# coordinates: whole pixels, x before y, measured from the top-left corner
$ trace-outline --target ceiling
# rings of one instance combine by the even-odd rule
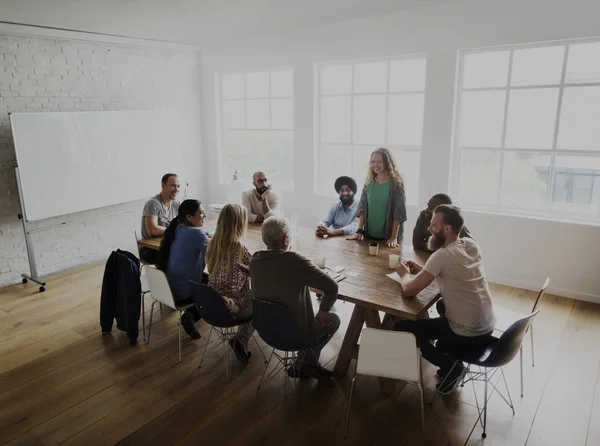
[[[458,1],[454,0],[0,0],[0,21],[142,38],[195,44],[200,45],[218,40],[228,40],[260,34],[270,34],[297,28],[355,19],[367,16],[398,12]]]

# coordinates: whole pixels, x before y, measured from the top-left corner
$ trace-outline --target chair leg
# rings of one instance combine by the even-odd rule
[[[353,395],[355,388],[356,380],[358,375],[355,374],[352,380],[351,386],[351,390],[348,403],[347,413],[344,432],[344,437],[347,437],[348,428],[351,406]]]
[[[229,380],[229,351],[228,344],[225,340],[223,336],[221,336],[221,341],[224,351],[224,356],[225,362],[224,360],[226,371],[226,379]]]
[[[523,349],[521,345],[520,352],[520,382],[521,396],[522,398],[524,393],[523,388]]]
[[[265,367],[264,371],[256,391],[256,394],[258,394],[261,386],[262,385],[265,378],[266,373],[268,369],[270,363],[275,351],[275,349],[273,349],[266,366]]]
[[[265,364],[268,362],[266,357],[264,353],[262,348],[261,348],[255,335],[253,333],[252,338],[254,341],[258,350],[261,354],[263,358]]]
[[[156,301],[153,301],[151,307],[151,312],[150,317],[148,330],[148,334],[147,338],[146,343],[149,344],[150,340],[152,326],[153,314],[154,305],[156,304]]]
[[[421,414],[422,433],[425,434],[425,426],[424,407],[424,392],[422,387],[419,383],[418,386],[420,393]]]
[[[142,331],[143,333],[144,343],[146,343],[146,338],[145,319],[145,293],[142,293],[141,296],[141,302],[142,322]]]
[[[510,393],[505,376],[503,372],[503,368],[500,368],[501,373],[503,381],[504,381],[505,388],[507,392],[507,395],[509,399],[509,405],[511,408],[513,413],[513,417],[515,415],[515,411],[514,407]],[[499,392],[498,393],[501,395]]]
[[[205,346],[201,359],[200,363],[198,367],[200,369],[203,362],[209,344],[210,338],[214,329],[212,326],[211,329],[209,332],[208,338],[206,342]]]
[[[181,329],[182,327],[181,321],[182,315],[183,312],[179,311],[178,324],[178,339],[179,337],[178,343],[179,347],[178,348],[178,362],[181,363],[182,361],[181,357],[182,341]]]
[[[533,325],[531,325],[530,328],[531,349],[532,361],[532,366],[535,366],[534,357],[534,340]]]
[[[486,439],[487,435],[486,431],[487,421],[487,415],[488,393],[488,372],[486,367],[484,370],[485,385],[484,388],[484,408],[483,406],[484,414],[483,429],[482,438]]]

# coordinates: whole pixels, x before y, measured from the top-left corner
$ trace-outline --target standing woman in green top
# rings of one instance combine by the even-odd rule
[[[396,162],[391,152],[385,148],[379,148],[372,152],[370,159],[370,166],[357,211],[359,218],[359,228],[354,236],[346,238],[350,240],[361,240],[365,238],[384,241],[388,246],[393,248],[402,244],[403,232],[403,224],[406,220],[405,194],[403,179],[397,168]]]

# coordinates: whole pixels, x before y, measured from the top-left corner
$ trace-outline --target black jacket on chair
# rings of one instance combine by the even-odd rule
[[[117,321],[117,328],[127,332],[131,344],[136,344],[139,330],[138,325],[140,316],[141,300],[140,261],[131,252],[117,250],[112,252],[106,263],[102,285],[100,311],[100,322],[103,332],[110,332],[112,328],[114,317]]]

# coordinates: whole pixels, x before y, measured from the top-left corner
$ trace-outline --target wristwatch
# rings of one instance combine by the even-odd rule
[[[357,233],[363,234],[364,236],[364,230],[362,229],[357,229],[356,232]]]

